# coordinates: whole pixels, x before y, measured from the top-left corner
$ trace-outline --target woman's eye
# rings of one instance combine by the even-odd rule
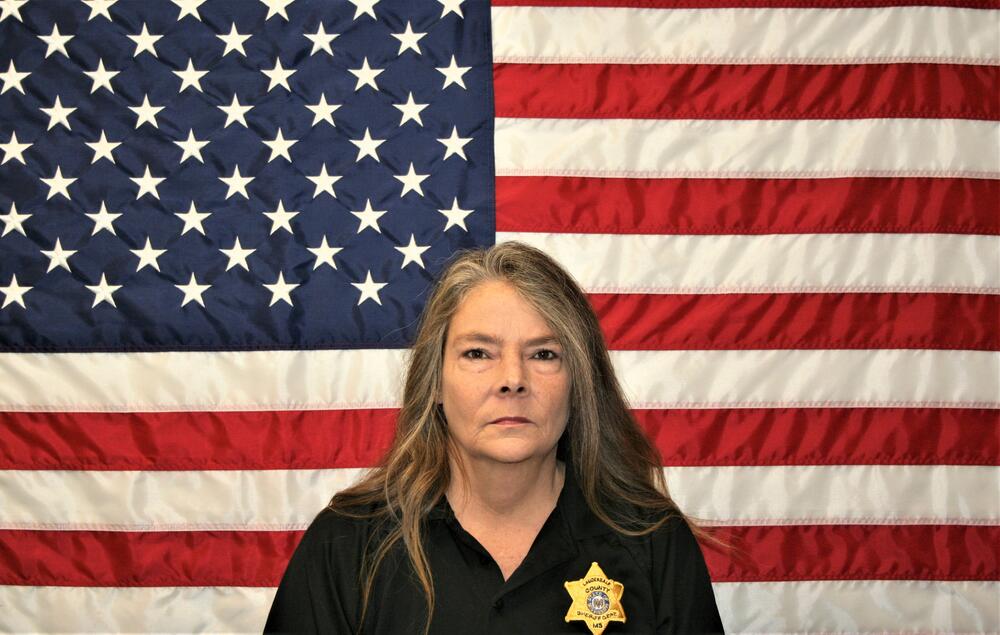
[[[543,349],[536,352],[533,357],[545,361],[553,361],[559,358],[558,354],[554,351],[549,349]]]
[[[485,351],[482,349],[477,348],[468,350],[462,353],[462,356],[469,359],[485,359],[488,357]]]

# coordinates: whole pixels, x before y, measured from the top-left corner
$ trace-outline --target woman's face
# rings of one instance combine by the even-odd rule
[[[476,286],[460,305],[450,322],[444,352],[441,398],[450,433],[463,461],[489,461],[503,463],[518,463],[552,453],[567,424],[569,412],[570,379],[562,348],[541,316],[507,282],[491,281]]]

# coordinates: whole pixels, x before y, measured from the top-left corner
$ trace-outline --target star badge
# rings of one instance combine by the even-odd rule
[[[610,622],[617,621],[625,623],[626,617],[620,601],[624,590],[623,585],[607,577],[597,562],[593,562],[584,577],[578,580],[564,582],[565,586],[572,599],[572,603],[565,617],[565,621],[583,621],[593,635],[601,635]]]

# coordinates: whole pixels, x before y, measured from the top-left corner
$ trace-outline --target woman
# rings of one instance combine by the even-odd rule
[[[702,554],[683,516],[667,494],[658,456],[630,415],[612,367],[595,314],[574,280],[542,251],[514,242],[461,254],[446,268],[428,300],[411,354],[395,439],[383,462],[360,483],[338,494],[307,530],[284,575],[265,627],[267,631],[353,633],[602,633],[720,632],[722,628]]]

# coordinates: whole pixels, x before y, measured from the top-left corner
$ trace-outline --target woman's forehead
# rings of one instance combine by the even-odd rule
[[[478,285],[469,292],[459,305],[449,324],[449,341],[473,340],[485,343],[500,343],[514,339],[525,342],[540,343],[558,339],[542,315],[508,283],[500,281],[490,281]]]

